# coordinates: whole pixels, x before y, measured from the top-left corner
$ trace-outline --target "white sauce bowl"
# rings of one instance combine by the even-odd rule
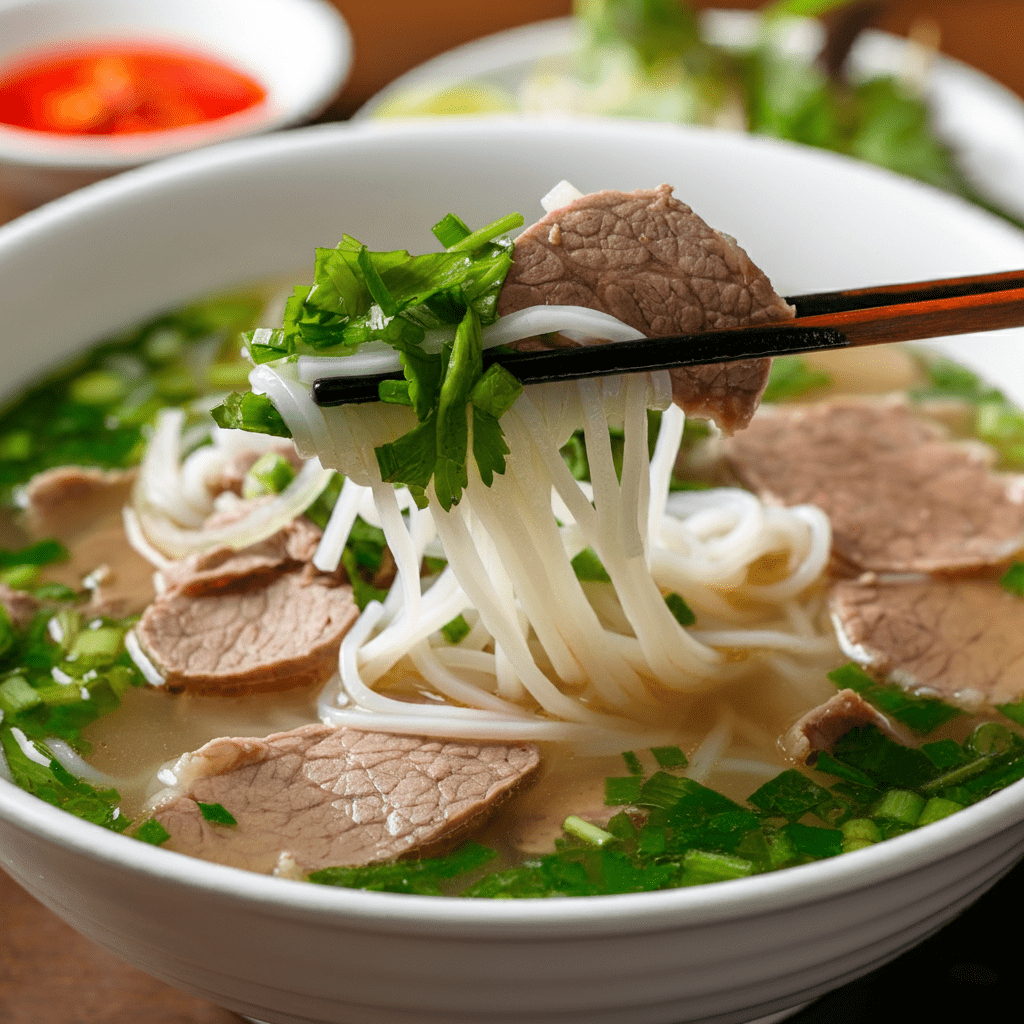
[[[673,891],[596,898],[513,901],[459,900],[341,890],[259,876],[154,848],[77,820],[0,780],[0,863],[29,891],[78,930],[163,980],[248,1015],[280,1024],[675,1024],[680,1021],[739,1022],[796,1006],[876,967],[930,934],[992,885],[1024,853],[1024,782],[925,828],[850,855],[766,875]],[[62,199],[0,230],[0,313],[4,364],[11,390],[82,346],[167,307],[224,287],[311,266],[314,245],[333,245],[345,231],[378,248],[433,249],[429,226],[450,210],[477,225],[512,210],[539,216],[538,199],[563,177],[582,189],[649,187],[666,181],[711,224],[736,236],[783,294],[1024,267],[1024,236],[974,208],[920,185],[831,154],[726,133],[619,122],[491,121],[359,127],[332,126],[234,143],[138,170]],[[1024,401],[1023,331],[961,338],[944,346]]]

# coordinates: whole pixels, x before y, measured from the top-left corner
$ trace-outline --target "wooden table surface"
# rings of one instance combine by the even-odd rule
[[[176,991],[136,970],[72,931],[0,872],[0,1024],[238,1024],[242,1019],[203,1000]],[[1012,950],[994,941],[991,924],[1008,905],[1017,913],[1024,893],[1024,874],[1020,868],[955,925],[888,967],[836,992],[793,1019],[793,1024],[857,1024],[870,1018],[880,1022],[900,1019],[906,1011],[941,1024],[963,1009],[975,1018],[995,1009],[1013,981]],[[453,46],[511,26],[570,13],[570,0],[519,0],[514,4],[488,4],[473,0],[333,0],[349,21],[355,41],[355,63],[348,83],[329,111],[329,117],[346,117],[383,85],[418,63]],[[939,27],[942,50],[980,68],[1024,97],[1024,0],[895,0],[875,24],[903,34],[926,18]],[[0,223],[19,212],[0,194]],[[760,6],[754,0],[734,0],[731,6],[746,8]]]

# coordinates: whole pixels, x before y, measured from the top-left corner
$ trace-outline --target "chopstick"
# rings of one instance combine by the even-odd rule
[[[870,345],[1024,326],[1024,270],[795,296],[787,299],[798,311],[795,319],[778,323],[630,341],[511,353],[498,348],[483,351],[484,368],[498,362],[524,384],[569,380]],[[403,379],[400,370],[378,374],[321,378],[312,383],[313,402],[323,407],[377,401],[380,382]]]

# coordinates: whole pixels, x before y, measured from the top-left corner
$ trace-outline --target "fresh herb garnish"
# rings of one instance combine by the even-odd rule
[[[206,821],[215,824],[226,826],[236,826],[237,822],[233,815],[220,803],[209,803],[197,801],[197,805],[202,816]]]
[[[116,469],[134,466],[140,461],[145,445],[144,430],[162,407],[184,403],[205,394],[222,392],[245,382],[249,367],[239,358],[239,332],[251,327],[266,302],[265,296],[256,290],[217,296],[151,320],[124,335],[100,343],[72,365],[38,383],[0,414],[0,503],[11,505],[14,488],[45,468],[71,465]]]
[[[141,841],[152,845],[159,846],[170,839],[170,833],[163,827],[159,821],[151,818],[141,824],[133,833],[133,837]]]

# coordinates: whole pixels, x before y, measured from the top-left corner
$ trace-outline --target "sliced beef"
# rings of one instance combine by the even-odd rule
[[[20,630],[28,626],[40,606],[40,602],[30,594],[26,592],[10,588],[7,584],[0,582],[0,604],[15,628]]]
[[[950,442],[937,424],[921,419],[904,404],[845,399],[812,406],[763,408],[746,431],[728,440],[727,455],[741,481],[762,496],[785,505],[808,503],[824,509],[832,522],[834,555],[856,569],[903,573],[969,569],[1003,562],[1024,546],[1024,497],[1020,478],[993,472],[988,451],[982,445]]]
[[[502,315],[531,306],[547,304],[579,305],[607,312],[650,337],[772,322],[791,318],[795,312],[773,290],[769,281],[734,240],[711,228],[686,205],[672,196],[672,188],[665,184],[655,189],[630,192],[604,191],[587,195],[551,213],[522,233],[515,243],[513,264],[499,298],[498,311]],[[671,370],[674,400],[691,415],[713,419],[728,433],[748,424],[766,384],[771,361],[764,359]]]
[[[216,862],[268,873],[281,863],[306,872],[329,866],[361,865],[432,850],[455,841],[537,768],[540,756],[534,744],[501,744],[379,733],[315,724],[260,739],[216,739],[180,761],[176,771],[180,793],[160,800],[154,815],[170,834],[168,848]],[[222,804],[238,822],[235,826],[213,825],[204,820],[196,802]]]
[[[222,546],[193,554],[179,560],[162,572],[165,588],[190,596],[207,595],[246,582],[253,583],[289,568],[296,568],[312,559],[319,543],[321,530],[304,516],[297,518],[267,540],[239,549]],[[221,515],[207,520],[206,526],[224,525],[225,517]],[[246,502],[246,512],[252,505]]]
[[[918,582],[868,581],[846,581],[835,585],[830,600],[832,613],[844,650],[874,675],[916,693],[935,696],[970,711],[1020,700],[1024,693],[1024,600],[1004,590],[997,582],[988,580],[925,580]]]
[[[913,745],[911,736],[867,702],[853,689],[843,689],[823,704],[811,710],[792,726],[782,740],[783,747],[789,755],[805,763],[813,763],[819,751],[831,752],[836,743],[852,729],[869,724],[874,725],[895,740],[906,745]]]
[[[102,516],[114,504],[120,509],[129,499],[135,476],[134,471],[110,471],[87,467],[65,466],[42,471],[31,478],[25,489],[26,510],[29,526],[34,532],[44,535],[62,536],[81,529],[83,521]]]
[[[332,577],[323,577],[301,570],[284,573],[267,584],[192,597],[183,588],[163,594],[148,607],[135,630],[142,649],[165,678],[165,685],[172,691],[228,693],[278,690],[326,681],[335,669],[340,641],[359,615],[349,585],[338,585]]]

